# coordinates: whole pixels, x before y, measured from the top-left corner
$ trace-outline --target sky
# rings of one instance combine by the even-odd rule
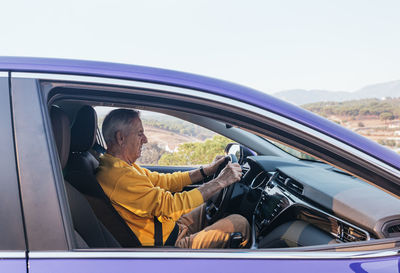
[[[235,82],[269,93],[291,89],[320,89],[336,91],[354,91],[367,85],[400,79],[400,0],[281,0],[196,0],[158,0],[112,0],[71,0],[65,1],[49,0],[3,1],[0,16],[0,56],[32,56],[105,61],[150,66],[189,72]]]

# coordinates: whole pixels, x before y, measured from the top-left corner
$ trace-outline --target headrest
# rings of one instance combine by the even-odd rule
[[[70,141],[71,135],[69,118],[63,110],[57,106],[52,106],[50,110],[50,115],[52,126],[53,132],[55,139],[60,160],[63,169],[67,163],[70,147]]]
[[[71,129],[71,152],[84,152],[90,150],[93,146],[95,142],[96,138],[97,116],[95,111],[92,106],[86,105],[79,110],[77,114],[74,122]]]

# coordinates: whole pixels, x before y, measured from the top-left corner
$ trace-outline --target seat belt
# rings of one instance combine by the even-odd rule
[[[162,223],[158,220],[156,216],[154,216],[154,235],[155,245],[156,247],[163,246],[163,238],[162,227]]]
[[[155,245],[156,247],[163,246],[164,246],[163,242],[162,223],[156,218],[158,217],[154,217],[154,235]],[[174,246],[178,236],[179,232],[179,227],[175,222],[175,225],[172,231],[167,239],[165,243],[165,246]]]
[[[167,239],[165,243],[165,246],[175,246],[175,244],[177,240],[179,232],[179,228],[178,224],[175,223],[174,229],[172,231]]]

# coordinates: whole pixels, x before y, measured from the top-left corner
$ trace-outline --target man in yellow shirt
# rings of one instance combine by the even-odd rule
[[[240,180],[242,173],[240,165],[236,163],[229,163],[221,172],[218,177],[190,191],[179,192],[187,185],[201,181],[204,177],[213,175],[224,160],[224,157],[218,157],[210,164],[202,168],[188,172],[178,172],[171,174],[164,174],[152,172],[137,165],[135,161],[140,157],[142,145],[148,142],[137,110],[118,109],[110,112],[106,117],[103,123],[102,130],[107,146],[107,153],[100,160],[99,168],[96,176],[105,193],[110,199],[114,207],[138,238],[143,246],[150,246],[170,244],[185,248],[216,248],[227,247],[231,232],[241,232],[244,239],[241,246],[245,246],[249,238],[249,225],[246,219],[239,215],[231,215],[205,228],[204,211],[204,202],[225,187]],[[161,239],[157,235],[157,225],[160,229]]]

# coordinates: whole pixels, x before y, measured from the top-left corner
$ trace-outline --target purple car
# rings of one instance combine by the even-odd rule
[[[29,58],[1,57],[0,61],[1,163],[0,218],[0,272],[54,273],[61,272],[231,272],[400,272],[400,155],[319,116],[258,91],[228,82],[186,73],[138,66],[98,62]],[[182,123],[196,125],[233,140],[226,146],[225,153],[236,156],[243,169],[242,180],[230,186],[209,202],[206,217],[212,222],[232,213],[242,214],[251,224],[251,241],[247,248],[237,248],[235,234],[231,237],[230,248],[196,250],[171,247],[142,247],[134,234],[114,209],[96,180],[97,156],[104,152],[104,142],[97,121],[102,118],[100,109],[108,108],[132,108],[173,118]],[[172,166],[148,165],[148,169],[161,172],[187,171],[197,166]]]

